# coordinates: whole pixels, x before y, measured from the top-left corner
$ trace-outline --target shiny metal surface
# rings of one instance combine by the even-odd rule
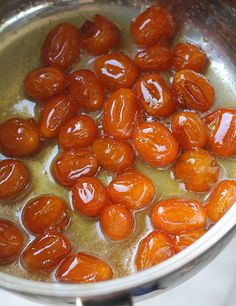
[[[82,305],[82,300],[85,305],[130,305],[131,299],[135,301],[146,298],[150,295],[159,294],[182,282],[196,273],[214,258],[228,243],[235,232],[236,226],[236,204],[232,209],[202,238],[184,251],[157,266],[142,272],[123,278],[101,283],[86,285],[72,285],[49,283],[41,283],[20,279],[0,272],[0,286],[5,289],[38,301],[51,303],[57,305],[70,305],[75,303],[77,298],[77,305]],[[128,0],[107,1],[103,0],[96,2],[137,6],[141,9],[150,4],[158,3],[170,7],[179,23],[179,31],[194,42],[200,44],[210,57],[212,69],[218,79],[227,84],[228,91],[232,92],[231,97],[236,95],[236,19],[236,6],[235,1],[205,0],[168,0],[164,1]],[[28,23],[35,18],[44,18],[60,11],[77,9],[82,4],[95,2],[95,0],[84,0],[38,1],[14,0],[8,1],[0,0],[0,37],[5,36],[14,29]],[[220,96],[221,92],[220,88],[216,88],[221,99],[226,98]]]

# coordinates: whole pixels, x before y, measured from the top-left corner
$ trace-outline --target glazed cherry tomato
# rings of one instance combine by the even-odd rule
[[[162,78],[159,74],[152,74],[146,75],[140,78],[136,85],[135,89],[138,100],[141,106],[145,111],[149,115],[156,117],[167,117],[174,113],[175,109],[175,101],[171,91],[167,83]]]
[[[163,124],[155,122],[145,122],[136,128],[133,138],[134,143],[135,147],[139,154],[142,159],[149,164],[155,167],[164,167],[168,166],[175,161],[177,157],[179,149],[179,145],[175,139],[169,131]]]
[[[90,54],[95,55],[100,55],[108,52],[112,48],[118,46],[120,39],[120,33],[118,27],[104,16],[96,14],[92,21],[87,20],[83,25],[80,30],[81,35],[82,39],[82,45],[85,50]]]
[[[180,43],[176,45],[174,52],[174,58],[172,64],[173,67],[176,72],[180,71],[184,69],[190,69],[196,72],[198,72],[203,73],[205,69],[207,61],[207,57],[205,53],[198,47],[192,44],[188,43]]]
[[[179,106],[197,110],[203,112],[207,111],[210,109],[214,102],[215,97],[215,93],[214,89],[207,79],[202,75],[195,72],[191,70],[186,69],[176,73],[172,84],[172,88]]]
[[[140,271],[149,268],[158,264],[166,260],[171,257],[175,254],[174,251],[171,240],[168,235],[157,231],[152,231],[154,232],[149,233],[139,244],[137,252],[135,259],[135,265],[137,270]]]
[[[63,94],[65,87],[65,80],[66,82],[65,76],[61,71],[55,68],[51,67],[45,67],[43,68],[36,69],[28,73],[24,81],[24,87],[27,95],[36,100],[45,100],[57,95]]]
[[[236,202],[236,181],[232,180],[225,180],[220,182],[211,195],[208,201],[206,206],[207,210],[207,214],[210,219],[214,222],[216,222],[220,220],[223,216]]]
[[[123,240],[129,237],[131,234],[134,228],[134,221],[132,213],[126,208],[119,205],[115,205],[111,204],[113,205],[108,205],[102,210],[100,218],[100,222],[101,228],[105,236],[106,236],[112,240],[118,241]]]
[[[216,183],[220,173],[220,167],[215,158],[211,156],[208,152],[202,149],[199,148],[187,151],[181,155],[179,159],[178,159],[174,168],[174,172],[175,178],[183,182],[187,190],[195,192],[205,192],[209,190],[212,186],[212,185]]]
[[[206,233],[206,231],[202,229],[198,229],[200,230],[190,230],[175,236],[173,240],[173,245],[176,253],[180,252],[192,244],[200,238]]]
[[[171,121],[172,132],[174,136],[179,143],[184,149],[189,150],[193,148],[198,147],[202,148],[203,147],[207,144],[208,138],[208,133],[206,125],[202,122],[198,115],[192,112],[186,111],[188,112],[181,112],[173,116],[172,120]]]
[[[72,186],[80,177],[89,176],[94,176],[98,169],[98,162],[96,157],[90,150],[86,149],[79,149],[77,150],[65,151],[58,156],[54,162],[52,170],[54,176],[57,181],[62,185],[68,187]]]
[[[154,198],[155,194],[155,188],[151,180],[145,176],[135,171],[133,172],[128,172],[123,174],[119,176],[110,183],[109,187],[109,191],[112,202],[122,205],[130,209],[138,210],[143,208],[147,206],[151,203]]]
[[[56,279],[61,282],[70,283],[92,283],[102,281],[110,280],[113,276],[113,272],[110,266],[104,261],[94,256],[89,255],[84,253],[79,253],[73,256],[69,256],[62,262],[57,270],[56,275]]]
[[[94,153],[97,157],[99,165],[104,168],[111,171],[118,172],[124,171],[132,165],[135,159],[135,157],[133,149],[131,145],[127,143],[107,138],[99,138],[95,140],[95,141],[92,148]]]
[[[137,105],[136,98],[133,92],[129,89],[119,89],[111,95],[109,99],[106,102],[104,107],[103,124],[104,131],[109,135],[121,140],[123,139],[125,140],[130,139],[132,135],[134,130],[135,118],[137,110]]]
[[[171,66],[173,58],[173,53],[171,50],[164,46],[159,45],[155,45],[155,46],[150,47],[141,51],[135,56],[134,61],[137,67],[142,70],[145,71],[155,71],[160,72],[169,70]]]
[[[92,118],[88,116],[84,115],[80,115],[71,119],[67,124],[62,127],[59,133],[58,140],[59,145],[64,149],[71,149],[91,146],[95,139],[97,138],[98,134],[98,129],[96,124]]]
[[[31,155],[35,153],[39,150],[40,140],[39,130],[37,126],[35,121],[32,119],[12,118],[3,123],[0,127],[0,149],[5,156],[10,156],[23,157]]]
[[[112,90],[116,90],[120,88],[131,88],[137,79],[138,75],[138,70],[133,62],[127,55],[120,53],[113,53],[111,54],[103,55],[99,57],[95,60],[94,67],[95,72],[100,80],[106,88]]]
[[[151,217],[152,223],[155,228],[159,230],[164,231],[170,234],[179,234],[184,231],[190,230],[201,229],[205,225],[206,221],[206,210],[199,201],[195,200],[178,198],[170,198],[165,200],[159,201],[153,208]]]
[[[5,200],[14,199],[21,195],[23,191],[25,191],[30,181],[29,173],[27,169],[23,163],[19,161],[10,159],[6,160],[4,160],[0,161],[0,198],[1,200]]]
[[[23,234],[21,232],[15,224],[9,221],[4,219],[0,219],[0,265],[4,265],[12,263],[15,260],[23,246],[24,240]]]
[[[75,184],[71,189],[72,195],[72,200],[74,208],[80,213],[85,216],[90,217],[98,217],[105,205],[107,205],[109,201],[109,195],[105,187],[98,179],[89,177],[85,177],[77,180]]]
[[[66,213],[66,205],[64,201],[58,197],[54,195],[44,195],[33,199],[28,202],[23,212],[23,222],[26,227],[31,233],[36,234],[42,234],[47,231],[51,229],[57,228],[59,230],[64,230],[66,226],[67,226],[69,222],[69,218]]]
[[[236,109],[219,109],[205,117],[205,122],[209,128],[209,139],[208,143],[213,153],[219,156],[224,157],[230,157],[236,155],[236,132],[235,134],[236,128]]]
[[[176,25],[170,12],[164,8],[156,7],[158,6],[154,6],[148,8],[133,20],[131,24],[131,32],[137,45],[146,47],[155,45],[157,43],[161,40],[170,38],[174,33]]]
[[[36,238],[24,251],[21,256],[21,263],[23,267],[27,270],[31,272],[35,272],[39,273],[42,272],[50,272],[69,254],[71,250],[71,246],[69,241],[63,234],[50,232]]]
[[[51,65],[55,66],[59,68],[66,69],[72,66],[77,60],[79,56],[80,50],[80,43],[79,39],[78,30],[74,25],[66,23],[61,23],[63,24],[59,24],[53,29],[51,31],[46,38],[42,48],[42,58],[45,65]]]
[[[94,72],[85,69],[83,70],[79,70],[75,71],[69,76],[68,80],[69,88],[69,92],[72,98],[77,102],[79,106],[83,108],[87,111],[97,111],[103,106],[105,97],[105,92],[103,86],[96,76]]]
[[[67,95],[60,95],[52,98],[47,101],[44,105],[41,113],[40,124],[40,129],[41,135],[45,138],[53,138],[57,136],[59,132],[61,127],[75,115],[77,111],[77,106],[75,102]]]

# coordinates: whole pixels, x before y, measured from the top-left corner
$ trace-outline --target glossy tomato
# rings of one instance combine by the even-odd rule
[[[187,231],[178,235],[174,236],[173,243],[174,248],[176,253],[180,252],[192,244],[200,238],[206,233],[206,231],[202,229],[197,229],[199,230],[193,230]]]

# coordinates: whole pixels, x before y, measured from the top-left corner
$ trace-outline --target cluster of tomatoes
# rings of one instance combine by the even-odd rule
[[[57,138],[61,151],[52,164],[51,170],[56,182],[71,189],[73,209],[85,217],[98,219],[104,235],[110,239],[118,241],[128,238],[134,230],[135,224],[133,212],[147,208],[156,197],[156,190],[151,180],[134,169],[133,165],[137,156],[152,167],[161,168],[172,167],[175,179],[184,184],[187,191],[195,192],[212,192],[204,206],[199,200],[180,198],[168,198],[154,204],[150,216],[154,230],[139,243],[135,260],[136,270],[142,270],[159,263],[185,248],[204,234],[207,217],[214,222],[218,221],[236,201],[236,180],[225,180],[218,182],[221,169],[214,156],[229,157],[236,155],[236,109],[218,109],[212,113],[208,112],[213,105],[215,96],[214,88],[202,74],[206,66],[207,56],[198,47],[188,43],[178,43],[174,50],[170,49],[169,42],[175,31],[176,26],[171,13],[161,7],[150,7],[131,22],[131,32],[137,45],[141,48],[133,60],[123,53],[110,52],[119,45],[121,35],[119,28],[105,17],[97,14],[92,21],[86,21],[80,29],[68,23],[58,24],[48,35],[42,47],[42,59],[45,67],[34,70],[25,77],[24,86],[27,95],[42,105],[40,120],[37,124],[33,119],[12,118],[0,125],[0,150],[7,158],[29,157],[38,152],[42,141]],[[72,247],[63,232],[70,221],[65,201],[53,195],[43,195],[31,200],[22,210],[22,221],[25,227],[35,238],[23,251],[20,258],[21,265],[30,272],[50,272],[56,269],[55,276],[57,280],[65,282],[92,282],[110,279],[113,275],[113,269],[101,259],[84,253],[69,256]],[[0,162],[0,200],[11,200],[23,195],[30,181],[30,175],[23,163],[15,159],[6,159]],[[20,230],[11,221],[0,219],[0,264],[8,264],[16,259],[23,245],[24,238]],[[93,65],[93,71],[84,69],[69,72],[80,56],[80,48],[89,54],[97,56]],[[107,188],[96,178],[99,167],[117,174]],[[78,109],[88,113],[103,109],[102,129],[89,115],[78,114]],[[159,73],[164,71],[175,72],[171,88]]]

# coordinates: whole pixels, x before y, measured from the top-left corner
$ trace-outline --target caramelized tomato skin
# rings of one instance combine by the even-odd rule
[[[211,150],[215,155],[223,157],[230,157],[236,155],[236,132],[235,134],[236,126],[236,109],[231,109],[221,108],[210,114],[205,117],[204,121],[208,125],[209,129],[209,139],[208,143]]]
[[[29,184],[30,180],[29,173],[27,169],[22,162],[16,160],[8,159],[9,160],[4,160],[0,161],[0,199],[3,200],[11,200],[16,198],[26,189]]]
[[[19,253],[22,248],[24,241],[24,237],[22,233],[15,224],[5,219],[0,219],[0,265],[6,265],[11,263],[15,260]]]
[[[73,256],[68,256],[60,265],[57,270],[56,275],[56,279],[61,282],[68,283],[92,283],[102,281],[110,280],[113,276],[113,272],[111,267],[104,261],[94,256],[89,255],[84,253],[79,253]]]
[[[171,257],[175,254],[174,251],[171,240],[167,234],[162,233],[158,231],[154,231],[150,233],[139,243],[139,244],[135,260],[135,264],[137,271],[139,271],[144,270],[160,263],[166,260]]]
[[[219,183],[212,193],[208,201],[206,206],[207,212],[208,217],[214,222],[216,222],[220,220],[225,214],[236,202],[236,181],[232,180],[224,180]]]
[[[206,231],[202,229],[198,229],[200,230],[190,230],[175,236],[173,240],[173,245],[176,253],[180,252],[192,244],[200,238],[206,233]]]
[[[206,222],[206,210],[199,201],[179,198],[171,198],[165,200],[159,201],[153,208],[151,217],[152,223],[156,229],[166,232],[170,234],[179,234],[184,231],[191,230],[202,229]]]

